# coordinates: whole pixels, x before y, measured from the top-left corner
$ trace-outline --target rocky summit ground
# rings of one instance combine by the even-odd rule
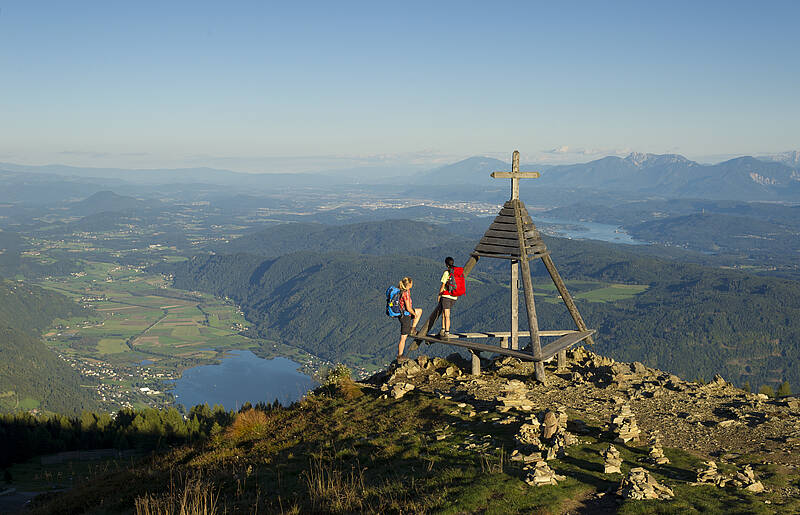
[[[470,375],[470,364],[455,354],[446,359],[420,356],[356,383],[342,373],[332,375],[327,383],[291,407],[239,412],[233,424],[202,443],[158,454],[104,476],[91,478],[74,490],[36,501],[34,513],[193,513],[800,513],[800,474],[797,455],[800,433],[800,402],[795,398],[771,399],[737,389],[719,377],[707,384],[689,382],[639,363],[619,363],[581,348],[569,352],[565,368],[547,364],[547,385],[534,381],[533,364],[505,357],[482,361],[481,376]]]

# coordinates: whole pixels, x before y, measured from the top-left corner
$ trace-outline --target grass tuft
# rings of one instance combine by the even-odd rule
[[[268,417],[264,412],[256,409],[250,409],[237,414],[233,422],[225,432],[226,436],[232,440],[237,441],[248,440],[265,437],[267,435],[268,423]]]
[[[182,477],[176,482],[174,478],[170,479],[169,488],[167,492],[158,496],[146,494],[135,499],[135,509],[136,515],[215,515],[218,511],[218,494],[213,484],[199,477]]]

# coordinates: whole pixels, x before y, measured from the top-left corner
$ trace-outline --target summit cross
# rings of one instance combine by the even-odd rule
[[[540,172],[519,172],[519,152],[515,150],[512,156],[512,172],[492,172],[490,177],[497,178],[511,178],[511,200],[519,200],[519,179],[528,178],[540,178]]]

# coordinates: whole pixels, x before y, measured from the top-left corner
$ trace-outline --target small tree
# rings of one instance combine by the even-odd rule
[[[745,392],[750,393],[752,390],[751,386],[749,382],[750,381],[746,381],[743,386],[742,388]]]
[[[775,393],[772,387],[768,385],[764,385],[759,389],[759,393],[762,394],[766,395],[769,397],[774,397]]]
[[[788,396],[792,394],[790,386],[788,382],[789,381],[784,381],[780,386],[777,392],[777,396],[780,397]]]

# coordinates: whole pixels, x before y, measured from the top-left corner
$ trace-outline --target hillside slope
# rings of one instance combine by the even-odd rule
[[[0,280],[0,412],[24,410],[35,408],[64,413],[72,413],[85,409],[95,409],[98,405],[93,394],[81,385],[88,384],[78,373],[54,354],[39,338],[38,334],[54,317],[65,317],[82,313],[81,308],[66,297],[18,282]]]
[[[600,243],[547,239],[555,261],[564,279],[609,284],[641,285],[639,293],[618,299],[606,297],[602,291],[576,300],[587,323],[598,330],[598,349],[618,359],[637,360],[690,378],[709,377],[721,372],[737,384],[777,385],[786,380],[797,387],[800,378],[800,282],[637,256],[613,246]],[[384,290],[405,274],[416,280],[411,296],[426,316],[434,306],[442,266],[433,259],[418,257],[298,253],[270,260],[252,256],[199,256],[173,267],[176,288],[196,289],[235,299],[260,336],[285,342],[330,360],[378,365],[392,359],[398,332],[395,321],[384,316]],[[498,330],[508,326],[508,271],[499,260],[481,260],[468,284],[468,294],[459,300],[452,316],[457,330]],[[571,328],[573,324],[556,298],[540,263],[535,269],[539,326],[546,329]],[[470,249],[465,242],[465,248],[451,247],[454,256],[464,256]]]
[[[204,443],[164,452],[109,473],[100,473],[76,489],[36,501],[31,513],[160,513],[201,505],[208,513],[576,513],[796,513],[800,508],[797,446],[800,423],[800,401],[794,397],[774,402],[732,387],[720,378],[707,385],[692,383],[637,363],[619,363],[581,349],[569,353],[568,367],[558,373],[548,365],[550,383],[546,387],[532,380],[532,365],[508,358],[484,362],[485,372],[478,378],[463,375],[459,362],[421,357],[356,384],[341,375],[291,407],[246,410]],[[612,446],[619,451],[620,472],[606,472],[601,454]],[[637,470],[660,484],[658,492],[640,483],[623,489],[624,481],[635,480]],[[657,464],[648,457],[654,439],[669,463]],[[628,409],[629,431],[609,423]],[[713,473],[699,473],[711,467],[703,461],[715,459]],[[713,482],[726,480],[724,489]],[[752,469],[752,479],[743,474]]]

